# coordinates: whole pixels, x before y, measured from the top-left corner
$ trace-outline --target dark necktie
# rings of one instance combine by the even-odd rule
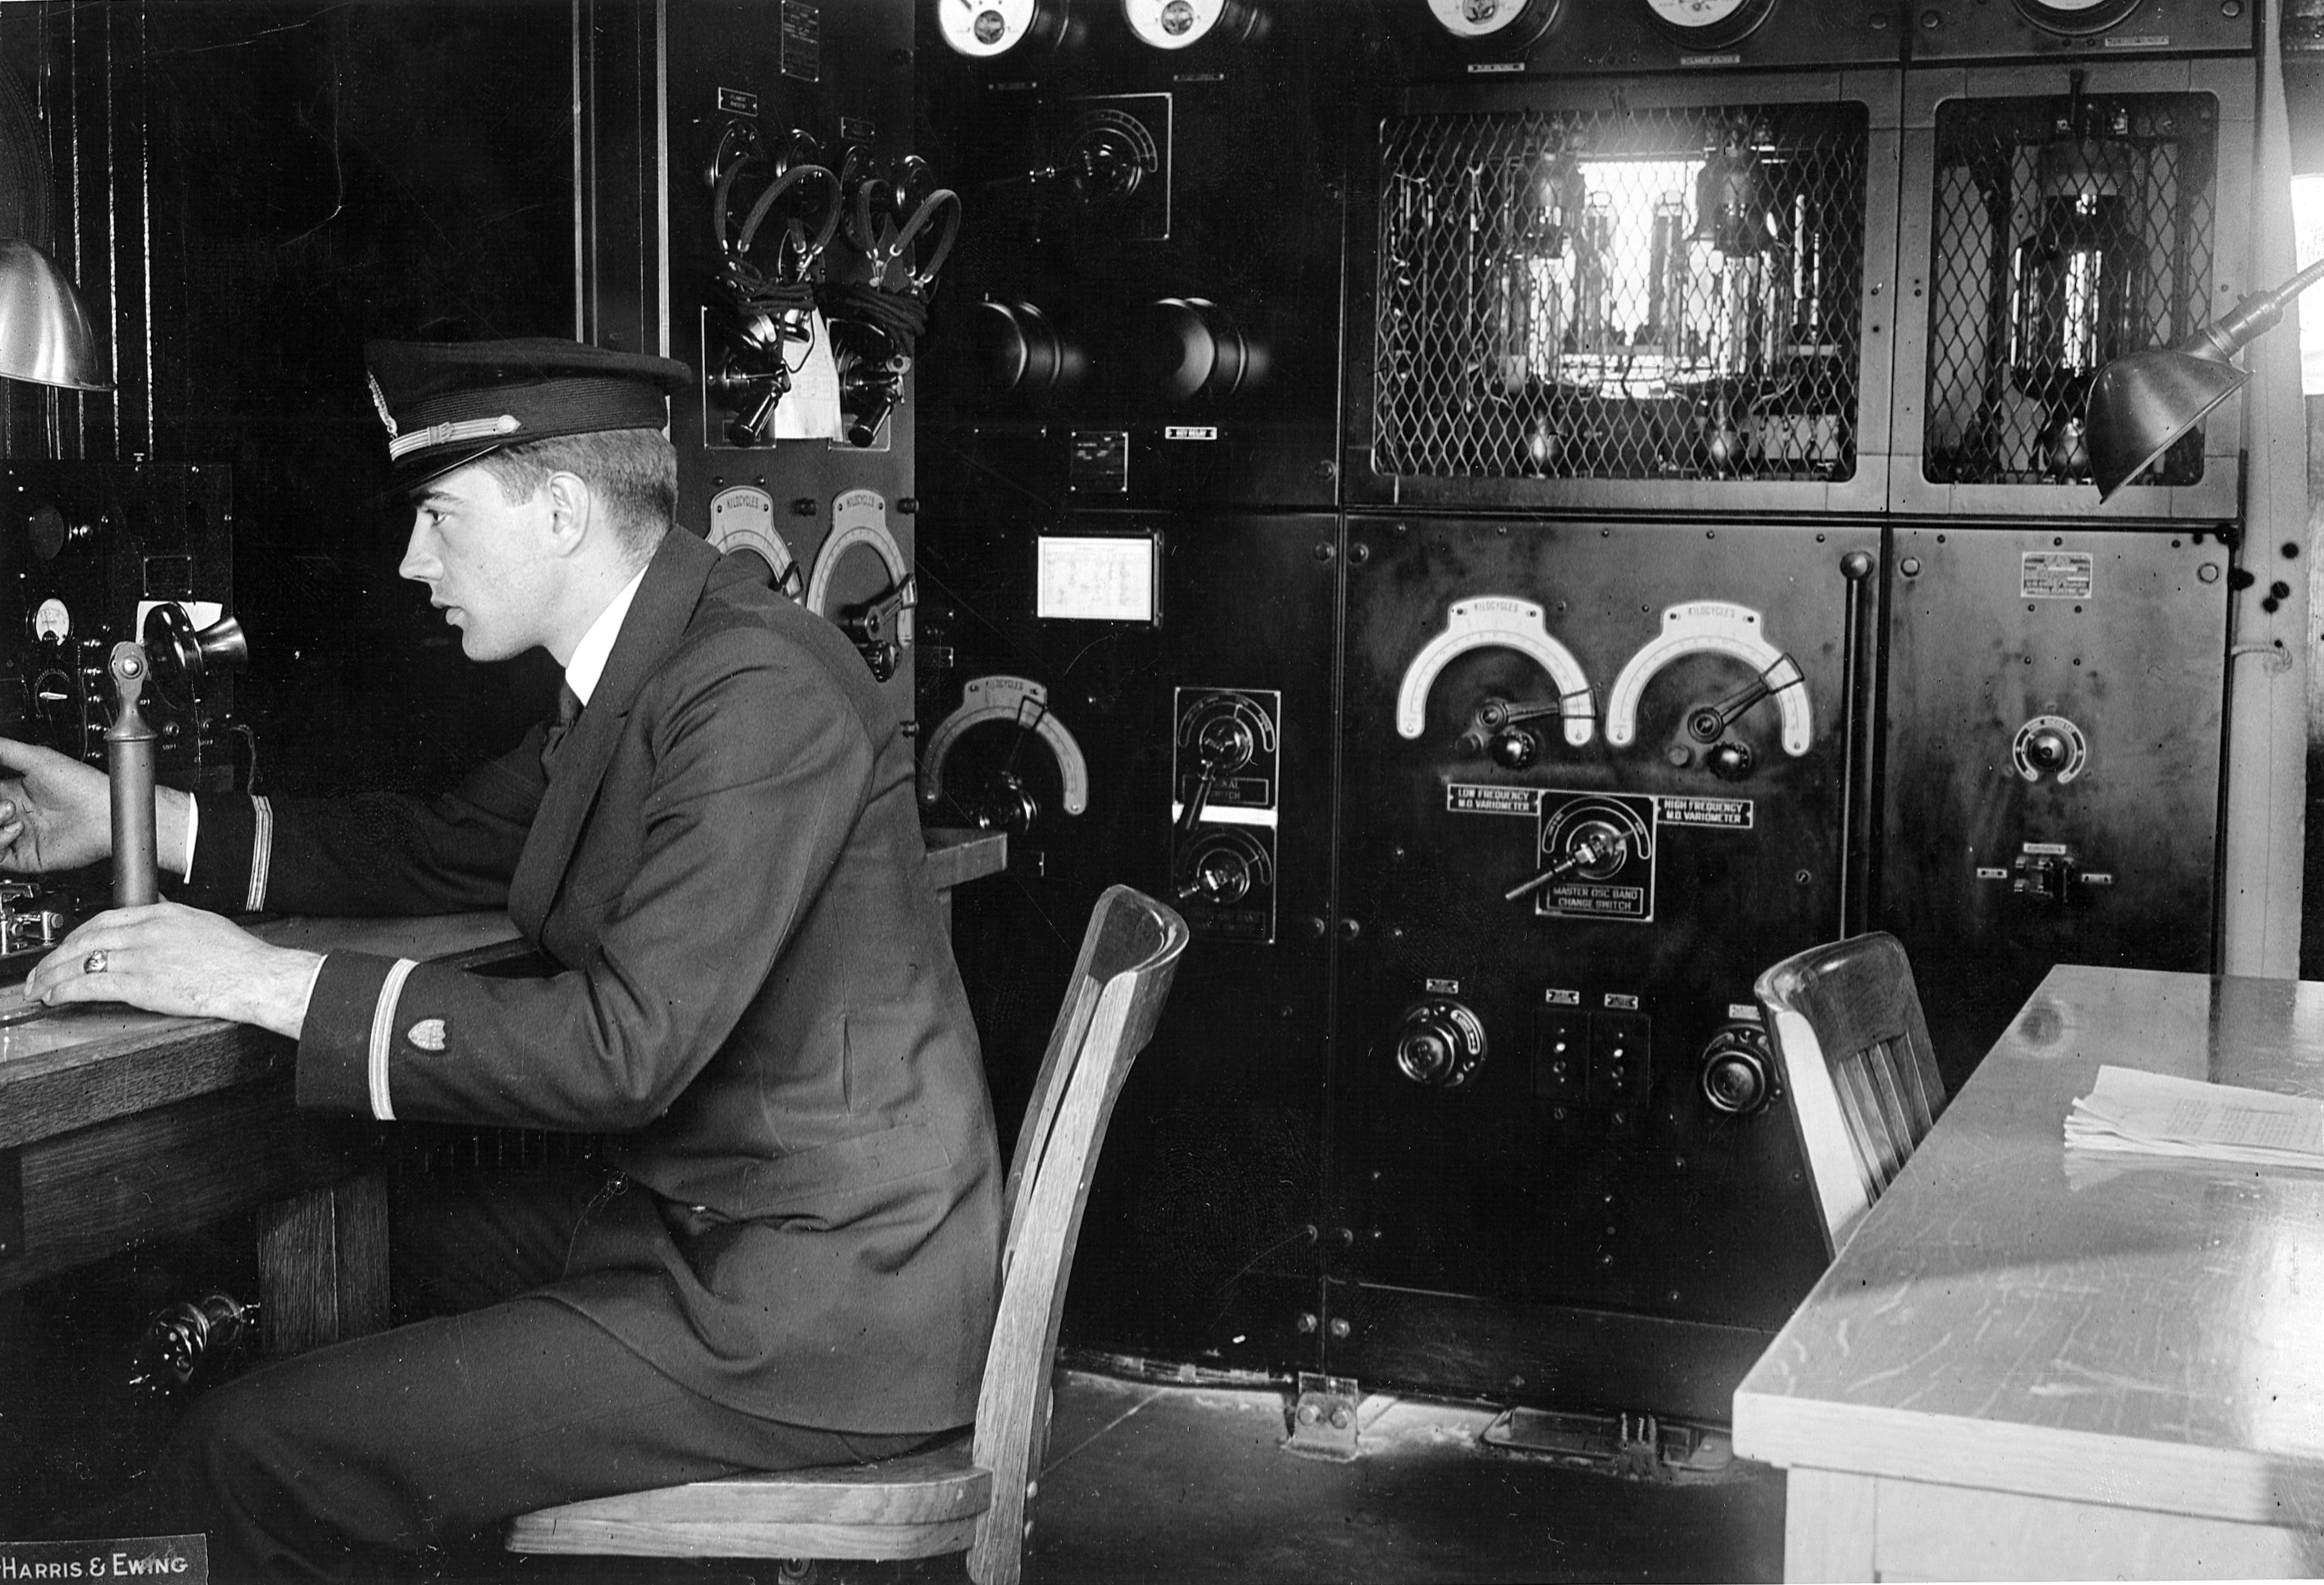
[[[548,727],[541,753],[541,763],[545,774],[552,771],[555,760],[570,729],[581,710],[581,702],[568,683],[560,682],[556,719]]]

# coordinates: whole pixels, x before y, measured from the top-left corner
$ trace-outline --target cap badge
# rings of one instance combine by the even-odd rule
[[[367,373],[366,377],[372,400],[387,433],[392,440],[399,434],[398,427],[375,374]]]
[[[419,1020],[408,1030],[406,1038],[411,1046],[420,1050],[432,1053],[444,1051],[447,1044],[447,1028],[445,1020],[438,1017]]]

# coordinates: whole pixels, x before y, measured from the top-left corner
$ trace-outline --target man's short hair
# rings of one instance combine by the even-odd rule
[[[554,472],[568,472],[582,479],[608,512],[619,539],[634,565],[641,565],[651,554],[677,515],[677,464],[674,447],[659,429],[629,428],[549,437],[502,447],[478,458],[475,465],[492,475],[512,504],[532,499]]]

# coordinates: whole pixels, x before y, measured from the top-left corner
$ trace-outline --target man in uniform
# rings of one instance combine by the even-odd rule
[[[159,795],[159,860],[180,900],[100,914],[33,970],[23,993],[50,1006],[97,1000],[246,1021],[296,1038],[300,1105],[373,1117],[607,1133],[609,1166],[482,1202],[450,1236],[494,1302],[263,1367],[201,1397],[149,1479],[148,1520],[207,1529],[217,1578],[348,1576],[541,1506],[732,1472],[884,1457],[971,1420],[995,1300],[1000,1211],[994,1137],[972,1023],[925,871],[908,743],[859,657],[837,632],[674,523],[677,478],[663,401],[689,384],[685,365],[551,339],[462,344],[373,343],[366,351],[397,485],[415,514],[401,573],[423,583],[476,660],[545,647],[565,668],[559,718],[435,800],[374,794],[332,801]],[[515,980],[348,951],[318,955],[267,945],[211,910],[324,915],[504,908],[555,972]],[[0,867],[25,871],[96,862],[111,846],[105,778],[75,760],[0,740]],[[397,1229],[399,1245],[439,1232],[440,1206]]]

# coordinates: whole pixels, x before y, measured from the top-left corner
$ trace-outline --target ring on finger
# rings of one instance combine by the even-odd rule
[[[107,972],[109,965],[109,953],[103,948],[90,953],[83,961],[82,968],[85,974],[95,975]]]

